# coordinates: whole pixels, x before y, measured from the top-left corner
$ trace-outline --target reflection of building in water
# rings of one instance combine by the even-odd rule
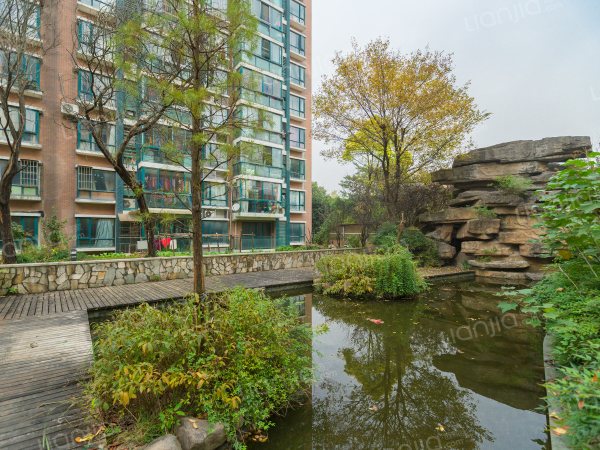
[[[292,306],[296,307],[299,316],[303,321],[305,323],[312,325],[312,293],[306,294],[286,297],[283,303],[286,306]]]

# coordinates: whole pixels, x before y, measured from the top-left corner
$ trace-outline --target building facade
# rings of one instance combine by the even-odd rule
[[[311,4],[311,0],[252,0],[253,13],[259,18],[260,45],[254,54],[237,62],[235,69],[242,72],[251,71],[263,79],[256,96],[262,100],[256,107],[269,110],[275,126],[257,136],[237,136],[237,140],[248,140],[261,146],[262,154],[249,160],[242,159],[218,168],[211,173],[203,208],[206,212],[203,227],[205,247],[211,250],[231,248],[235,250],[272,249],[282,245],[303,245],[311,224]],[[60,220],[66,220],[66,233],[73,238],[70,246],[84,252],[136,251],[145,234],[139,218],[135,200],[98,148],[89,132],[73,119],[71,98],[85,99],[91,89],[73,51],[106,3],[95,0],[63,0],[55,20],[61,43],[40,58],[36,85],[27,92],[27,125],[21,153],[23,168],[14,179],[11,203],[13,221],[22,225],[30,241],[39,244],[42,240],[41,219],[55,211]],[[165,136],[150,132],[141,136],[128,154],[128,162],[143,182],[151,212],[168,214],[175,220],[158,226],[159,235],[184,235],[190,228],[190,173],[179,165],[170,164],[160,149]],[[115,146],[123,131],[117,125],[106,128],[104,140]],[[0,165],[8,158],[8,147],[0,141]],[[191,246],[188,239],[178,239],[177,250],[186,250]],[[204,149],[207,158],[216,151],[213,146]],[[174,197],[169,190],[180,193]]]

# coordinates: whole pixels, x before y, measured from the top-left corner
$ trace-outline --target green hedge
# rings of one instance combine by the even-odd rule
[[[387,298],[410,297],[414,296],[426,289],[426,285],[417,272],[415,263],[410,252],[405,248],[397,246],[394,250],[384,255],[372,255],[350,254],[337,256],[329,255],[322,258],[316,263],[316,270],[320,273],[320,277],[317,288],[326,294],[338,295],[342,294],[362,296],[369,295]]]

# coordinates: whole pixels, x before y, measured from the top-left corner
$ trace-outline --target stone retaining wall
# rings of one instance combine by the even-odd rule
[[[139,283],[158,279],[163,280],[193,277],[193,258],[188,256],[95,261],[85,261],[29,264],[25,265],[0,265],[0,295],[6,295],[11,288],[20,294],[37,293]],[[368,253],[370,249],[336,249],[330,250],[254,253],[242,253],[208,256],[204,257],[205,274],[209,276],[214,275],[223,275],[305,267],[313,267],[322,256],[330,254],[359,253]]]

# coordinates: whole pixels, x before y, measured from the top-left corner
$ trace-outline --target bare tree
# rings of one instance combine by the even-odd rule
[[[0,5],[0,123],[1,130],[0,137],[8,145],[10,154],[0,180],[0,232],[3,244],[3,258],[5,263],[10,264],[16,263],[16,254],[12,228],[10,201],[13,179],[26,164],[19,161],[23,139],[27,139],[29,127],[36,122],[35,112],[27,109],[27,96],[30,91],[40,91],[39,82],[40,65],[44,55],[59,44],[58,33],[54,26],[54,19],[59,9],[58,0],[52,0],[44,2],[36,0],[5,0]]]

